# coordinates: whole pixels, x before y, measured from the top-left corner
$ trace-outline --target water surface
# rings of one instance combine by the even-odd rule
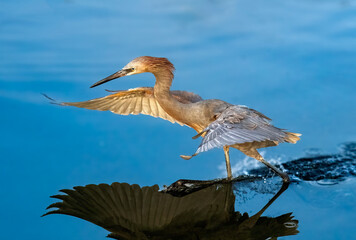
[[[66,1],[21,0],[0,2],[0,102],[3,109],[0,120],[0,149],[2,166],[0,172],[2,185],[1,210],[4,239],[19,239],[25,237],[29,239],[103,239],[104,231],[88,223],[67,217],[39,218],[51,201],[48,197],[60,189],[93,183],[129,182],[145,186],[169,184],[179,179],[211,179],[225,176],[223,152],[217,149],[200,155],[189,161],[183,161],[178,155],[193,153],[200,142],[190,139],[196,134],[193,130],[147,116],[117,116],[111,113],[53,106],[39,93],[45,93],[54,98],[65,101],[85,100],[106,95],[104,88],[115,90],[154,85],[154,77],[148,73],[124,78],[90,90],[90,85],[122,67],[133,58],[144,55],[168,57],[177,69],[173,88],[192,91],[206,99],[215,98],[252,107],[271,117],[276,126],[304,134],[302,140],[295,145],[287,144],[263,150],[266,160],[285,162],[305,156],[305,152],[322,154],[335,153],[341,143],[355,141],[356,133],[355,120],[356,34],[356,4],[352,1],[283,1],[279,0],[267,1],[157,1],[93,1],[72,0]],[[355,236],[355,181],[348,176],[345,181],[334,185],[324,185],[303,181],[290,187],[265,213],[272,216],[292,211],[299,223],[299,235],[287,237],[293,239],[349,239]],[[231,157],[236,175],[258,165],[256,160],[246,158],[237,151],[231,151]],[[261,202],[257,199],[244,210],[253,211]]]

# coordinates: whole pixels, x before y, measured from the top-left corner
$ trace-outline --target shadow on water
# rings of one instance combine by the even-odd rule
[[[233,190],[235,186],[253,180],[249,178],[233,183],[211,183],[211,181],[199,181],[179,180],[160,192],[158,186],[142,187],[121,183],[90,185],[83,187],[74,187],[74,190],[60,190],[67,195],[56,195],[52,197],[63,201],[51,204],[48,208],[59,208],[44,214],[64,214],[81,218],[102,227],[112,233],[107,236],[116,239],[265,239],[269,238],[274,239],[280,236],[297,235],[298,221],[293,219],[290,212],[277,217],[262,217],[262,213],[288,188],[288,184],[284,184],[280,189],[264,207],[254,215],[250,216],[246,213],[242,214],[234,209],[235,197]],[[187,189],[195,189],[188,192]]]
[[[277,165],[276,166],[283,169],[288,172],[294,181],[319,181],[321,184],[324,181],[330,183],[336,183],[345,180],[347,177],[356,176],[356,142],[349,142],[341,145],[340,148],[339,153],[335,154],[327,154],[323,155],[317,154],[310,156],[301,158],[291,161]],[[268,175],[269,171],[267,168],[257,168],[259,169],[254,169],[249,172],[250,175],[260,176],[264,176]]]
[[[58,214],[71,215],[93,223],[111,232],[108,236],[115,239],[277,239],[278,237],[298,234],[298,220],[294,219],[291,212],[274,217],[261,216],[288,187],[287,183],[278,188],[279,178],[275,178],[273,184],[266,184],[265,177],[269,173],[263,168],[250,171],[250,175],[235,177],[232,182],[222,179],[218,179],[206,181],[180,179],[162,190],[156,185],[148,187],[141,187],[135,184],[120,183],[79,186],[71,190],[60,190],[66,195],[56,195],[51,197],[61,200],[50,205],[48,209],[57,208],[52,210],[43,215]],[[299,181],[321,181],[336,183],[350,177],[355,176],[356,162],[356,142],[343,144],[340,152],[336,154],[308,156],[279,165],[290,173],[295,183]],[[243,189],[248,189],[262,195],[274,194],[270,201],[266,200],[265,206],[253,214],[243,213],[234,207],[242,207],[237,203],[246,195]]]

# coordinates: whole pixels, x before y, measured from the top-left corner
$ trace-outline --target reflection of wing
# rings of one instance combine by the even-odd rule
[[[104,97],[81,102],[65,102],[60,105],[73,106],[89,109],[104,111],[110,111],[117,114],[124,115],[134,114],[135,115],[140,114],[144,114],[164,119],[174,123],[176,122],[182,125],[184,123],[179,122],[166,113],[162,107],[158,103],[154,96],[153,88],[149,87],[143,87],[122,91],[118,91],[111,95]],[[193,93],[182,91],[172,91],[172,96],[182,103],[190,103],[200,101],[201,99],[199,96]]]
[[[108,237],[122,240],[143,239],[159,240],[176,239],[203,239],[207,240],[258,239],[275,239],[279,236],[284,236],[297,234],[298,221],[293,218],[290,213],[274,218],[266,217],[261,217],[262,213],[281,195],[288,185],[283,185],[281,189],[259,212],[249,218],[247,213],[234,212],[235,198],[232,184],[218,184],[211,181],[178,180],[169,191],[172,193],[180,189],[174,188],[180,184],[187,185],[206,185],[201,189],[177,198],[168,193],[159,192],[158,185],[147,187],[140,187],[136,184],[132,185],[125,183],[102,184],[96,185],[92,184],[82,187],[76,187],[72,190],[60,190],[64,195],[56,195],[51,197],[61,200],[52,204],[46,209],[52,209],[44,215],[59,214],[64,214],[81,218],[102,227],[111,232]],[[235,187],[251,181],[246,179],[239,182]],[[205,184],[213,184],[208,186]]]
[[[148,235],[163,234],[170,235],[179,234],[185,234],[190,231],[193,232],[200,228],[210,229],[224,223],[229,222],[234,212],[233,208],[235,200],[231,187],[227,185],[215,185],[183,197],[175,197],[169,194],[161,193],[157,185],[150,187],[140,187],[137,185],[130,185],[126,183],[114,183],[110,185],[105,184],[95,185],[91,184],[84,187],[74,187],[74,190],[60,190],[66,195],[56,195],[51,197],[62,200],[51,205],[47,208],[59,208],[44,214],[64,214],[78,217],[91,222],[106,229],[111,232],[110,236],[120,239],[149,239],[144,237],[144,232]]]
[[[270,124],[269,118],[258,112],[256,110],[250,109],[244,106],[236,105],[229,107],[220,114],[220,116],[198,135],[206,132],[206,134],[196,153],[204,152],[216,147],[221,147],[229,145],[251,142],[259,142],[268,140],[278,143],[286,141],[285,139],[288,133]]]

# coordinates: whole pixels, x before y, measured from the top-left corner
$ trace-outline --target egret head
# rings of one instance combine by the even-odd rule
[[[92,88],[112,80],[118,78],[125,76],[143,73],[146,72],[150,72],[156,75],[156,74],[163,73],[170,74],[172,78],[173,76],[174,67],[173,65],[169,60],[165,58],[161,58],[146,56],[140,56],[142,57],[135,58],[120,70],[117,72],[97,82],[90,87]]]

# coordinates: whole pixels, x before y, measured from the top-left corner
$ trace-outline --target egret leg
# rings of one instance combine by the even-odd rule
[[[234,145],[232,146],[238,149],[245,154],[261,162],[271,169],[280,176],[283,180],[283,182],[288,183],[290,182],[290,179],[287,173],[282,172],[282,171],[273,165],[263,159],[263,158],[256,149],[250,147],[244,148],[238,145]]]
[[[273,165],[266,161],[261,157],[262,158],[256,159],[258,160],[274,171],[276,173],[283,179],[283,182],[288,183],[290,182],[290,178],[287,173],[283,172]]]
[[[229,153],[229,146],[225,146],[223,147],[225,156],[226,164],[227,175],[227,179],[230,180],[232,179],[232,175],[230,162]]]

